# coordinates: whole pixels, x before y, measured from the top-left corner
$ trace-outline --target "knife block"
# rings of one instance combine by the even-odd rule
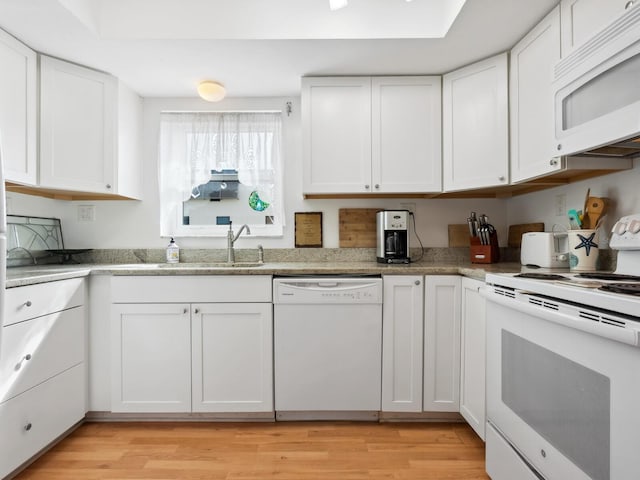
[[[487,264],[494,263],[498,263],[500,255],[497,235],[495,232],[490,235],[490,245],[485,245],[481,244],[480,237],[476,236],[474,237],[470,237],[470,257],[471,263]]]

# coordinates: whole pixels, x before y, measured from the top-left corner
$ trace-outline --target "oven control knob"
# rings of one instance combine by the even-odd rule
[[[640,221],[638,220],[632,220],[629,225],[628,227],[628,231],[633,234],[635,234],[639,232],[640,230]]]
[[[615,224],[612,230],[612,234],[613,233],[620,235],[624,234],[627,230],[627,224],[624,222],[619,221]]]

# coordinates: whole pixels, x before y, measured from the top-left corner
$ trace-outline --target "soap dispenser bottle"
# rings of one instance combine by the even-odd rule
[[[174,238],[172,237],[167,247],[166,252],[166,259],[167,263],[179,263],[179,246],[175,242]]]

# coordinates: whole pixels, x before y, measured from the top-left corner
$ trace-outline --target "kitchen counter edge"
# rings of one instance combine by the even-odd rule
[[[160,264],[148,264],[72,265],[49,265],[8,268],[6,287],[10,288],[94,275],[136,276],[193,275],[355,275],[460,275],[484,281],[486,273],[512,273],[521,271],[522,267],[519,263],[477,264],[460,265],[454,264],[435,264],[417,263],[406,265],[386,265],[373,262],[327,262],[319,263],[294,262],[290,263],[268,263],[263,265],[247,267],[194,266],[184,263],[174,265]]]

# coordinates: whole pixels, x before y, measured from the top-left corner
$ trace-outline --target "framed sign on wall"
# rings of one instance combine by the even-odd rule
[[[322,239],[322,212],[295,212],[295,248],[320,248],[323,246]]]

